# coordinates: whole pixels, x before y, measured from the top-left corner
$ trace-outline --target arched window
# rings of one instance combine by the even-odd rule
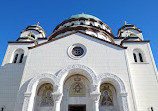
[[[142,54],[140,52],[139,55],[140,62],[143,62]]]
[[[151,111],[154,111],[154,109],[155,108],[151,107]]]
[[[101,26],[99,25],[98,26],[101,30]]]
[[[134,49],[133,54],[134,62],[144,62],[145,60],[145,58],[142,51],[138,49]]]
[[[22,63],[23,62],[24,52],[22,49],[17,49],[14,54],[13,61],[13,63]]]
[[[1,109],[1,111],[5,111],[6,107],[4,105]]]
[[[17,62],[18,54],[16,54],[14,59],[13,63],[16,63]]]
[[[137,58],[135,53],[133,53],[135,63],[136,61],[137,63]]]
[[[88,25],[93,26],[93,24],[91,23]]]
[[[73,23],[70,25],[73,26],[75,24]]]
[[[83,21],[82,23],[81,21],[80,25],[84,25]]]
[[[21,55],[19,63],[22,63],[23,58],[24,54],[21,54]]]

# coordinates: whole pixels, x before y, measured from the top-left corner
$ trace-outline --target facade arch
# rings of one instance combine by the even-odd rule
[[[27,87],[26,91],[24,95],[24,101],[22,111],[32,111],[33,109],[33,105],[36,94],[36,90],[38,86],[45,82],[50,83],[53,85],[53,89],[55,92],[58,88],[58,84],[57,84],[58,82],[56,78],[57,77],[52,74],[44,73],[46,74],[41,74],[33,78],[32,78]]]
[[[116,89],[117,93],[117,97],[119,105],[120,109],[119,107],[120,111],[129,111],[127,98],[127,94],[124,83],[123,82],[119,77],[113,74],[108,73],[104,73],[98,76],[98,86],[99,86],[103,83],[109,83],[113,85]]]
[[[63,69],[58,73],[57,77],[59,81],[60,85],[61,86],[63,86],[65,80],[72,75],[77,74],[83,75],[84,76],[90,81],[91,87],[91,91],[95,90],[95,87],[97,83],[97,79],[96,79],[97,77],[94,71],[88,67],[84,65],[78,64],[74,64],[76,65],[70,65],[67,67]],[[62,89],[61,87],[61,92],[62,92],[63,87]]]

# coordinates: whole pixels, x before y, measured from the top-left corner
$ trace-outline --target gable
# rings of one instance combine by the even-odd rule
[[[70,37],[71,35],[76,35],[77,34],[77,35],[80,35],[80,37],[88,37],[88,39],[90,39],[93,38],[94,41],[98,42],[98,43],[102,43],[102,42],[108,43],[108,44],[114,45],[115,47],[120,47],[120,48],[126,49],[127,47],[122,46],[105,40],[102,40],[102,39],[95,37],[91,35],[89,35],[80,31],[76,31],[72,33],[57,38],[55,38],[49,41],[42,43],[32,47],[29,47],[29,49],[32,49],[49,43],[54,42],[60,39],[66,38],[65,37]],[[94,40],[95,38],[96,40]],[[103,41],[101,42],[101,41]],[[100,42],[99,42],[100,41]]]

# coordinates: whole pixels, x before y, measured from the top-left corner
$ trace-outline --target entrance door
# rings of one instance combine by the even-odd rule
[[[86,111],[86,105],[69,105],[68,110],[69,111]]]

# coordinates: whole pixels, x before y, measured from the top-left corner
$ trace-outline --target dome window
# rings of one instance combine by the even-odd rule
[[[88,25],[93,26],[93,24],[91,23]]]
[[[83,21],[82,23],[81,21],[80,25],[84,25]]]
[[[35,39],[35,35],[33,35],[32,31],[31,31],[28,36],[34,39]]]
[[[74,23],[72,23],[71,26],[74,26]]]
[[[99,25],[98,26],[101,30],[101,26]]]

